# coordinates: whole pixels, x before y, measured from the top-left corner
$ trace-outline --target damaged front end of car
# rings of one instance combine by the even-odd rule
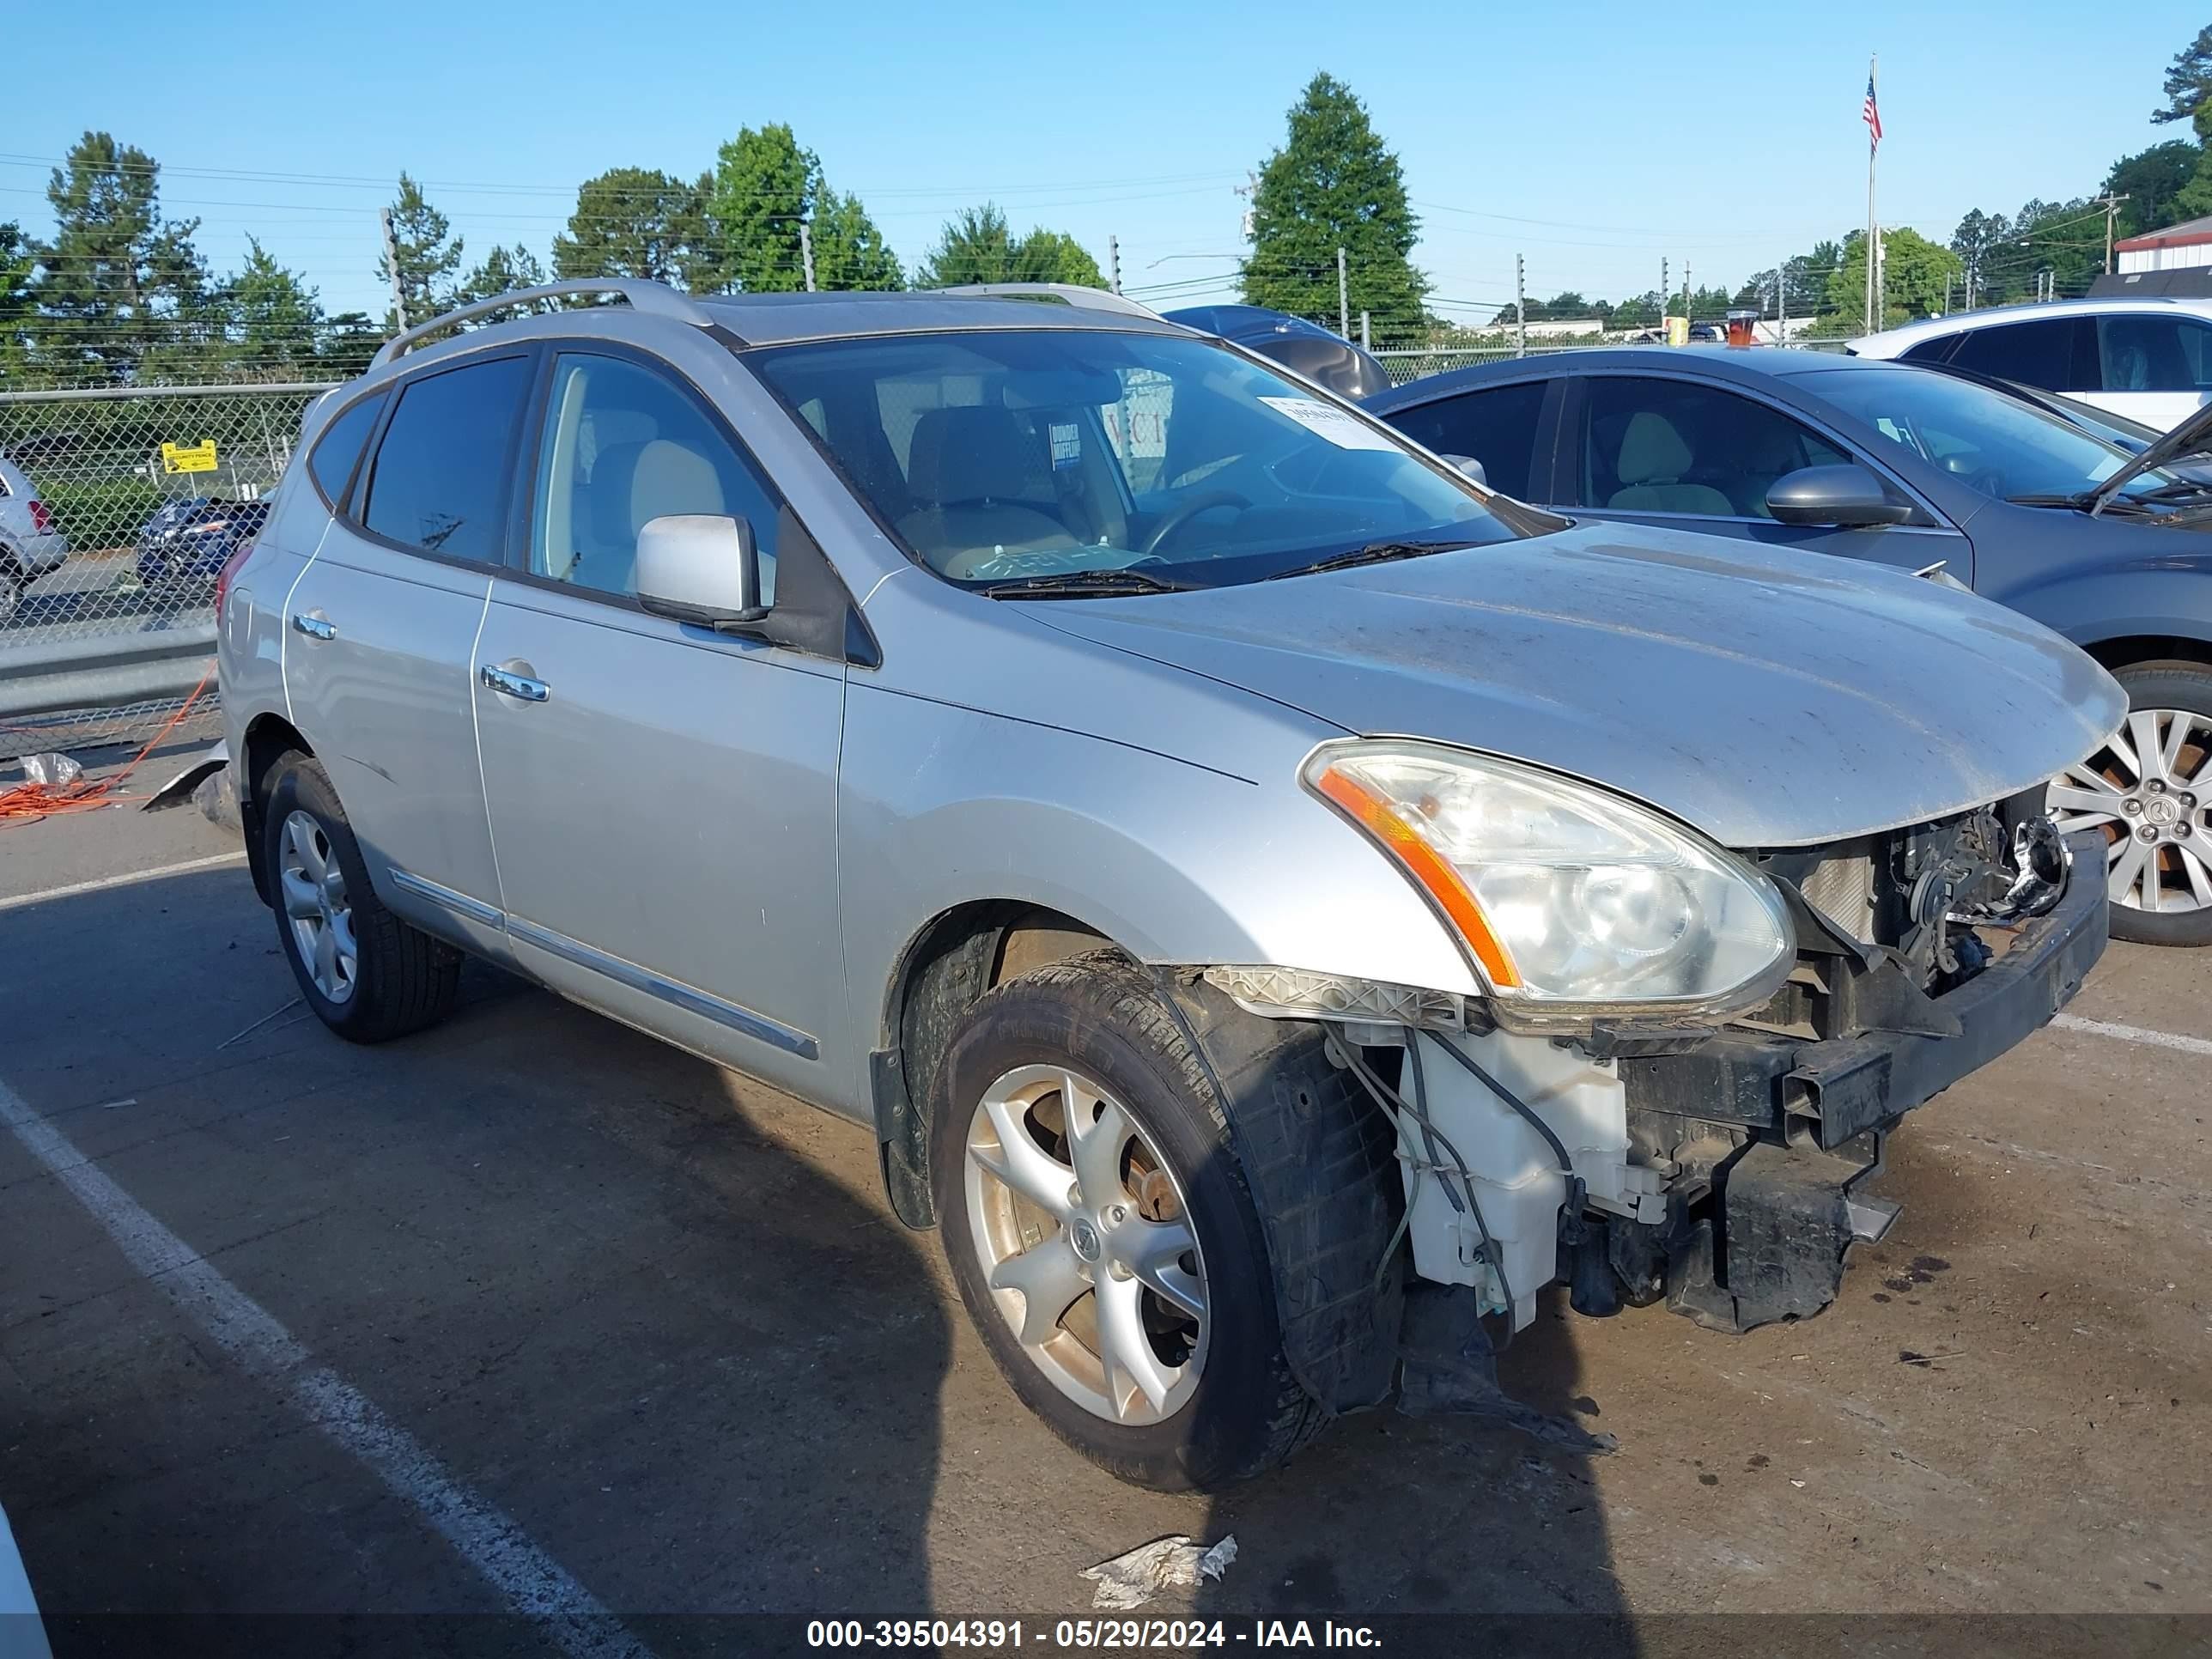
[[[1709,1328],[1734,1332],[1817,1313],[1837,1297],[1850,1246],[1885,1233],[1898,1207],[1865,1191],[1899,1118],[2029,1036],[2074,995],[2106,943],[2102,849],[2064,842],[2050,824],[2038,789],[1931,823],[1818,847],[1726,853],[1731,888],[1683,889],[1718,917],[1700,955],[1735,954],[1723,973],[1698,960],[1656,979],[1641,965],[1673,932],[1634,904],[1588,913],[1619,932],[1612,962],[1576,970],[1641,981],[1650,994],[1610,1011],[1595,1000],[1467,997],[1272,968],[1211,966],[1198,977],[1248,1014],[1317,1021],[1328,1030],[1328,1056],[1363,1089],[1391,1127],[1406,1206],[1398,1232],[1414,1279],[1450,1287],[1460,1316],[1504,1316],[1508,1333],[1533,1321],[1540,1289],[1565,1281],[1577,1311],[1597,1316],[1662,1301]],[[1530,984],[1547,972],[1533,921],[1508,909],[1523,887],[1468,887],[1475,915],[1498,929],[1500,953],[1484,963],[1494,988],[1501,963]],[[1425,779],[1402,793],[1432,826],[1452,810]],[[1764,908],[1770,894],[1780,945],[1769,963]],[[1603,859],[1583,858],[1578,895],[1602,876]]]

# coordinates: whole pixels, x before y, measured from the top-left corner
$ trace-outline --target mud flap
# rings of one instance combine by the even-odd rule
[[[1809,1148],[1755,1143],[1729,1167],[1718,1193],[1715,1217],[1696,1222],[1670,1253],[1667,1304],[1705,1328],[1735,1334],[1778,1321],[1808,1317],[1827,1306],[1838,1295],[1848,1247],[1868,1231],[1870,1206],[1853,1202],[1848,1188],[1879,1164]]]

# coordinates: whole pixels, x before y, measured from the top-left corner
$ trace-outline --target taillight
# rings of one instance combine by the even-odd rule
[[[27,503],[34,533],[40,535],[51,533],[52,527],[52,520],[48,508],[42,500],[33,497]]]
[[[215,586],[214,608],[218,621],[222,616],[229,587],[235,574],[252,552],[255,542],[248,539],[238,545],[221,567]]]

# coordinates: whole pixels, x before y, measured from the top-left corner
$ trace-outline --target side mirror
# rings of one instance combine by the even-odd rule
[[[1878,479],[1864,467],[1853,464],[1807,467],[1783,477],[1770,488],[1765,499],[1769,513],[1778,522],[1790,525],[1844,528],[1869,527],[1905,523],[1912,516],[1911,506],[1890,495]]]
[[[1458,454],[1445,454],[1441,458],[1474,483],[1488,487],[1486,470],[1480,461],[1474,457]]]
[[[637,594],[641,605],[651,613],[716,629],[741,628],[766,617],[771,606],[763,599],[758,554],[750,524],[743,518],[701,514],[672,514],[649,520],[638,532],[635,569]]]

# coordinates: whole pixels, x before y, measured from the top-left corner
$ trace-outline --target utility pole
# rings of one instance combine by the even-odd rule
[[[1662,280],[1658,291],[1658,305],[1659,317],[1657,320],[1663,336],[1664,322],[1670,300],[1670,290],[1668,285],[1668,261],[1662,255]]]
[[[1364,310],[1360,313],[1361,332],[1360,343],[1363,349],[1371,350],[1370,316],[1369,311]]]
[[[1349,319],[1346,252],[1344,247],[1339,246],[1336,251],[1337,274],[1340,307],[1340,337],[1349,340]]]
[[[1109,287],[1110,291],[1117,295],[1121,294],[1121,289],[1118,250],[1118,237],[1109,234]]]
[[[1953,277],[1947,270],[1945,295],[1942,315],[1950,315]]]
[[[810,227],[803,221],[799,227],[799,237],[805,290],[810,293],[816,291],[815,270]]]
[[[2115,228],[2117,208],[2119,204],[2131,198],[2125,193],[2116,196],[2108,195],[2102,198],[2106,209],[2106,221],[2105,274],[2111,275],[2113,270]]]
[[[410,325],[399,265],[396,238],[391,209],[387,206],[380,210],[381,233],[390,283],[393,311],[398,330],[404,333]]]
[[[1524,263],[1522,256],[1516,254],[1516,356],[1525,357],[1527,354],[1527,337],[1524,274]]]
[[[1777,267],[1777,344],[1787,346],[1788,343],[1786,303],[1786,270],[1787,263],[1786,259]]]
[[[1691,320],[1695,320],[1691,316],[1692,307],[1692,266],[1686,258],[1684,268],[1684,299],[1683,315]]]

